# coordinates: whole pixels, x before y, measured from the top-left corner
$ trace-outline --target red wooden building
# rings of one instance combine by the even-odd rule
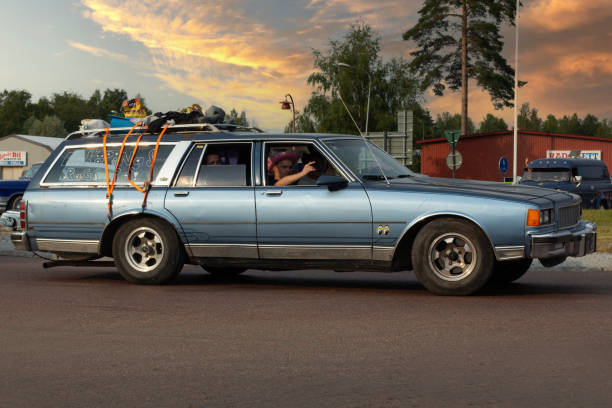
[[[489,133],[468,135],[462,136],[456,146],[456,150],[462,154],[462,165],[456,172],[456,178],[498,181],[503,181],[505,177],[512,177],[513,161],[513,131],[502,131]],[[559,155],[565,154],[571,151],[579,151],[594,156],[599,152],[599,158],[607,164],[608,168],[612,170],[612,139],[587,136],[545,133],[544,132],[518,131],[517,158],[517,175],[522,175],[526,160],[530,161],[547,157],[547,152]],[[452,177],[452,172],[446,163],[446,159],[452,148],[445,138],[416,141],[421,149],[421,173],[436,177]],[[508,160],[508,171],[503,175],[499,168],[499,161],[502,156]]]

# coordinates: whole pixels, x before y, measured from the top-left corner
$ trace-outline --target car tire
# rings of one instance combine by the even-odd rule
[[[523,259],[500,261],[495,262],[493,274],[491,278],[491,282],[497,284],[504,284],[514,282],[523,276],[528,270],[532,266],[533,258],[523,258]]]
[[[23,197],[23,195],[16,195],[10,200],[7,206],[7,210],[19,211],[19,207]]]
[[[470,295],[482,288],[490,279],[494,265],[494,255],[490,244],[484,233],[476,226],[466,221],[452,218],[439,218],[425,225],[419,232],[415,240],[412,251],[412,260],[418,280],[431,292],[437,295]]]
[[[184,265],[184,251],[177,235],[171,227],[161,220],[150,218],[142,218],[129,221],[119,227],[113,242],[113,256],[117,267],[120,273],[127,281],[138,284],[146,284],[150,285],[167,283],[177,277]]]
[[[209,267],[202,265],[203,269],[210,274],[216,277],[233,277],[241,274],[246,271],[246,268],[228,267]]]

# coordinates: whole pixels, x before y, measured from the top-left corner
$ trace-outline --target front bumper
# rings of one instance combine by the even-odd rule
[[[531,245],[530,258],[549,258],[561,256],[581,257],[596,251],[596,224],[586,221],[581,221],[577,226],[570,230],[553,232],[553,233],[531,235]]]
[[[23,231],[13,231],[11,234],[11,240],[16,250],[25,251],[31,251],[31,247],[28,239],[27,232]]]

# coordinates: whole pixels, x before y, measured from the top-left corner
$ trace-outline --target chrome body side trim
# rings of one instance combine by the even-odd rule
[[[363,245],[350,246],[340,245],[259,245],[259,254],[262,259],[296,259],[319,260],[329,259],[346,260],[371,260],[372,251],[371,246]]]
[[[37,248],[42,251],[57,252],[91,253],[98,254],[99,240],[76,240],[58,239],[38,238],[34,238]]]
[[[372,255],[372,259],[376,261],[383,261],[390,262],[392,261],[395,248],[393,247],[378,246],[374,246],[373,249]]]
[[[497,260],[500,261],[508,260],[525,258],[525,246],[496,246],[495,249],[495,255]]]
[[[230,244],[224,243],[220,244],[214,243],[195,243],[188,245],[192,256],[197,257],[230,258],[241,258],[258,259],[259,257],[257,248],[257,244]]]

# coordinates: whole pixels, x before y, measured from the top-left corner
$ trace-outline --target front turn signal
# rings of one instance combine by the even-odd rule
[[[533,209],[528,209],[527,218],[527,226],[539,226],[540,224],[540,214],[539,210]]]

